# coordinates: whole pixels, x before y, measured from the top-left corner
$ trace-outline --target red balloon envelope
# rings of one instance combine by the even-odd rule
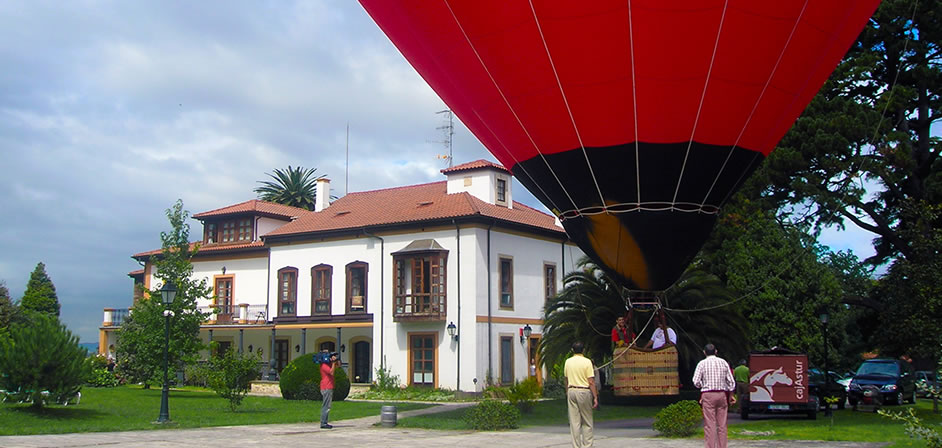
[[[635,289],[660,290],[672,285],[707,239],[719,208],[776,145],[831,73],[875,10],[880,0],[617,0],[360,0],[362,5],[412,65],[485,146],[543,203],[559,216],[570,237],[601,266]]]

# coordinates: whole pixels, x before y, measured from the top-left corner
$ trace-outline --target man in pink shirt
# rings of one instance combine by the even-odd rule
[[[701,360],[696,367],[693,377],[693,384],[702,390],[700,402],[704,419],[705,448],[727,448],[727,412],[729,404],[735,402],[734,396],[731,392],[735,389],[735,381],[728,363],[724,360],[716,356],[717,350],[713,344],[709,343],[704,347],[705,359]]]
[[[322,406],[320,422],[320,428],[325,429],[331,429],[332,425],[328,424],[328,418],[332,402],[332,398],[334,385],[334,370],[337,363],[337,358],[335,355],[330,357],[330,362],[322,363],[320,366],[321,379],[320,386],[322,397]],[[328,353],[328,350],[323,350],[324,353]]]

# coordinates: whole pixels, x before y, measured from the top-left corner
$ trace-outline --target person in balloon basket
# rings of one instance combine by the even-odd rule
[[[573,447],[578,448],[589,447],[593,446],[593,408],[598,407],[598,392],[595,382],[595,371],[592,361],[583,356],[584,342],[576,341],[572,345],[573,356],[566,360],[564,368],[567,386],[567,399],[568,415]]]
[[[667,326],[665,318],[662,313],[659,317],[659,326],[654,331],[651,338],[646,345],[645,348],[657,350],[668,344],[672,345],[676,345],[677,337],[676,332],[671,328]]]
[[[631,343],[633,336],[627,325],[624,317],[618,317],[616,320],[616,325],[613,327],[611,337],[613,344],[617,347],[626,347]]]
[[[727,362],[717,356],[717,348],[711,343],[707,343],[703,351],[706,357],[697,364],[693,377],[693,384],[701,390],[700,402],[704,419],[705,448],[727,448],[727,413],[729,405],[737,401],[732,393],[736,386],[732,370]]]
[[[320,428],[325,429],[330,429],[333,427],[328,422],[328,418],[332,402],[334,383],[334,373],[338,360],[336,355],[330,357],[330,362],[320,363],[320,369],[321,377],[320,386],[322,397],[322,405],[320,421]],[[324,353],[328,353],[328,350],[323,350]]]

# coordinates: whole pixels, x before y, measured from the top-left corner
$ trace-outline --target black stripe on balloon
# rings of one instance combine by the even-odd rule
[[[545,160],[537,157],[518,163],[512,170],[517,179],[546,205],[555,204],[566,212],[575,204],[575,209],[600,209],[602,205],[599,195],[600,190],[607,204],[638,204],[638,184],[641,189],[640,203],[664,207],[673,202],[677,190],[677,201],[719,207],[756,168],[764,158],[760,153],[743,148],[702,144],[693,142],[678,191],[677,184],[689,143],[661,144],[639,143],[640,179],[636,168],[635,143],[606,147],[586,148],[585,156],[580,148],[544,156]],[[665,290],[681,275],[708,237],[716,219],[716,214],[673,211],[653,211],[641,209],[614,214],[638,245],[643,256],[649,278],[647,290]],[[593,253],[589,239],[594,231],[588,219],[580,217],[563,220],[563,224],[571,238],[598,263],[599,257]],[[604,266],[629,288],[643,289],[631,279],[618,274],[615,266]],[[586,164],[586,154],[592,165],[595,182]],[[565,192],[554,177],[554,173],[562,182]],[[541,185],[537,189],[533,179]],[[633,208],[620,206],[621,210]]]

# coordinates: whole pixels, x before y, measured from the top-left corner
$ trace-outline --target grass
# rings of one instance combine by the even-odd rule
[[[463,417],[469,408],[464,408],[455,410],[427,415],[404,418],[398,420],[398,426],[413,428],[448,430],[470,430],[469,426],[465,423]],[[564,425],[568,424],[566,400],[558,399],[537,402],[532,412],[522,414],[520,425],[524,427],[533,426],[541,426]],[[593,418],[598,421],[653,417],[662,407],[658,406],[613,406],[607,405],[596,411]]]
[[[154,424],[160,409],[160,389],[143,389],[137,386],[124,386],[115,388],[83,388],[81,404],[73,406],[54,406],[35,411],[27,404],[0,403],[0,435],[56,434],[63,433],[139,430],[261,424],[319,422],[321,403],[313,401],[291,401],[276,397],[247,396],[236,412],[229,411],[228,402],[212,392],[197,389],[171,390],[169,397],[169,411],[172,423],[164,425]],[[375,415],[379,415],[383,403],[342,401],[333,403],[330,415],[332,421]],[[430,405],[408,403],[396,403],[400,411],[424,408]]]
[[[891,442],[890,447],[925,447],[925,442],[911,439],[905,432],[902,424],[874,413],[854,411],[849,408],[845,410],[834,410],[833,427],[830,418],[824,416],[823,412],[819,413],[817,420],[806,420],[799,417],[782,417],[758,416],[761,420],[738,423],[729,427],[730,438],[762,440],[774,439],[783,440],[816,440],[839,441],[880,442]],[[914,407],[919,418],[935,427],[937,431],[941,431],[942,416],[931,413],[931,400],[920,400]],[[739,434],[744,430],[759,432],[775,431],[773,435],[753,436]],[[886,406],[885,410],[897,412],[913,406]]]

